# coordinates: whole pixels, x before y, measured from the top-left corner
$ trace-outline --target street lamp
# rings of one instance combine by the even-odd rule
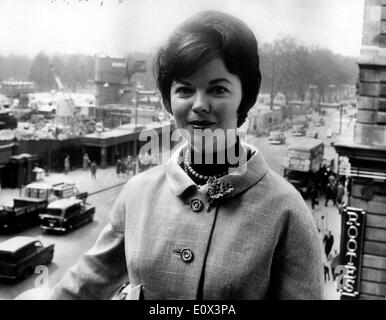
[[[339,105],[340,117],[339,132],[340,135],[341,133],[342,127],[342,123],[343,107],[343,103],[340,103]]]
[[[318,87],[319,86],[314,85],[310,84],[312,85],[308,85],[310,86],[308,87],[310,92],[310,102],[311,106],[310,107],[313,112],[314,107],[313,109],[314,92]]]

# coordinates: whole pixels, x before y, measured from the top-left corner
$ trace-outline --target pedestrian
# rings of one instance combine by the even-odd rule
[[[119,177],[122,170],[121,171],[122,163],[121,159],[117,159],[116,167],[116,171],[117,177]]]
[[[336,203],[336,191],[335,182],[333,181],[331,181],[327,183],[325,193],[325,207],[329,206],[328,205],[329,200],[332,200],[335,207]]]
[[[315,183],[312,183],[310,189],[310,197],[312,210],[316,209],[314,208],[316,207],[314,206],[319,204],[318,196],[318,192]]]
[[[110,299],[122,282],[130,282],[124,289],[127,299],[212,299],[322,299],[324,294],[322,252],[312,215],[307,205],[292,185],[268,167],[261,152],[257,148],[242,141],[237,130],[245,122],[249,110],[256,102],[261,80],[256,37],[248,26],[236,17],[217,11],[205,11],[197,14],[180,25],[156,56],[157,83],[166,109],[173,117],[176,126],[187,141],[176,148],[168,162],[149,169],[128,180],[117,199],[106,225],[95,244],[76,266],[67,272],[51,291],[48,299]],[[206,132],[214,130],[217,143],[212,138],[205,141]]]
[[[97,165],[95,161],[93,161],[90,166],[91,173],[91,177],[94,179],[96,179],[96,177]]]
[[[327,179],[326,174],[327,168],[325,162],[319,169],[317,173],[318,179],[317,179],[319,183],[319,190],[324,191],[327,184]]]
[[[127,168],[128,175],[134,175],[134,169],[133,160],[131,156],[129,155],[128,155],[126,160]]]
[[[66,175],[67,175],[70,169],[70,158],[68,154],[65,158],[64,163],[64,170]]]
[[[342,204],[343,199],[344,195],[344,186],[342,181],[340,180],[337,187],[336,198],[336,203],[338,204],[339,208]]]
[[[329,230],[327,234],[324,236],[323,241],[325,252],[326,257],[328,257],[330,253],[334,243],[334,238],[331,232],[331,230]]]
[[[83,170],[87,170],[91,162],[87,153],[85,153],[83,157]]]
[[[329,256],[330,258],[330,263],[333,280],[335,281],[337,274],[335,273],[335,269],[341,264],[340,259],[340,255],[336,249],[334,250],[334,254],[330,254]]]
[[[124,176],[126,175],[127,171],[127,165],[125,160],[124,162],[124,158],[122,162],[121,160],[121,172],[123,175]]]
[[[330,172],[329,170],[328,178],[328,182],[332,184],[333,185],[337,184],[336,183],[335,173],[331,170]]]

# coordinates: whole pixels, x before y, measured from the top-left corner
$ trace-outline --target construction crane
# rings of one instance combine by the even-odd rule
[[[69,91],[63,84],[55,69],[55,67],[51,62],[50,67],[51,71],[56,83],[59,93],[60,91],[63,95],[66,106],[70,113],[69,117],[65,116],[61,119],[64,123],[70,125],[73,134],[78,135],[82,127],[78,120],[77,113],[75,110],[75,104],[73,99]],[[58,114],[57,117],[58,119]]]

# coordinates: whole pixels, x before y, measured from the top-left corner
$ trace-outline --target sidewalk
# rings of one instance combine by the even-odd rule
[[[341,215],[340,215],[337,207],[332,204],[332,201],[329,202],[328,207],[325,207],[325,200],[324,196],[319,197],[319,205],[315,205],[315,210],[313,211],[313,215],[315,219],[317,227],[324,233],[328,233],[329,229],[334,237],[334,243],[331,252],[338,251],[336,252],[340,252],[341,221]],[[336,282],[328,279],[325,283],[325,299],[330,300],[340,300],[340,295],[336,289]],[[311,209],[310,199],[307,199],[307,203]],[[324,219],[321,218],[324,217]]]
[[[90,170],[79,169],[70,171],[66,176],[64,173],[52,173],[48,176],[46,176],[41,180],[38,181],[49,184],[54,184],[62,182],[74,183],[80,192],[88,192],[89,194],[94,192],[120,184],[125,183],[130,176],[128,175],[117,177],[115,166],[102,169],[98,167],[96,174],[96,179],[92,179]],[[0,190],[0,205],[12,206],[14,197],[20,196],[20,189],[9,189],[5,188]]]

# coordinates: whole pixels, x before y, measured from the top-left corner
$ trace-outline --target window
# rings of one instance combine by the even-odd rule
[[[43,246],[41,242],[39,241],[37,241],[34,243],[36,249],[37,248],[42,248]]]
[[[0,252],[0,261],[6,263],[10,263],[14,262],[15,258],[14,260],[14,255],[10,252]]]
[[[20,260],[28,257],[36,253],[37,248],[35,247],[34,243],[32,243],[18,250],[15,255],[17,258],[17,260]]]
[[[61,216],[62,212],[62,210],[61,209],[51,208],[47,210],[47,213],[48,215],[59,216],[57,217]]]
[[[38,198],[41,199],[45,199],[47,198],[47,194],[48,190],[44,189],[40,189],[40,191],[38,188]]]
[[[78,212],[79,210],[79,204],[74,204],[76,205],[73,205],[66,209],[65,216],[68,217],[72,216]]]

